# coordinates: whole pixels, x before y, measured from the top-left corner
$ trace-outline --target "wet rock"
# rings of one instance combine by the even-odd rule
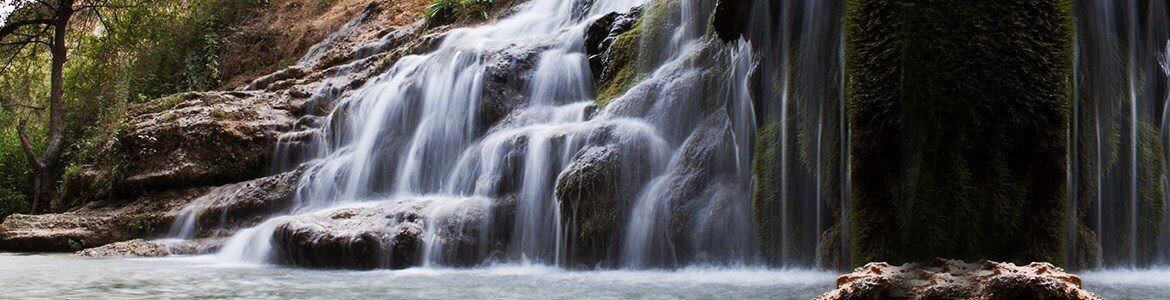
[[[179,241],[134,239],[127,241],[109,244],[80,251],[74,254],[81,257],[103,258],[134,257],[161,257],[175,255],[200,255],[213,253],[223,246],[223,239],[210,239],[188,240]]]
[[[542,53],[553,45],[554,40],[520,43],[512,43],[500,45],[490,45],[482,54],[482,62],[484,70],[481,100],[477,109],[476,128],[483,132],[506,117],[518,107],[525,104],[533,74]]]
[[[979,263],[966,263],[961,261],[940,259],[928,264],[908,264],[901,266],[892,266],[886,263],[871,263],[837,279],[837,289],[823,295],[818,299],[877,299],[898,298],[921,299],[1102,299],[1084,289],[1080,278],[1048,263],[1034,263],[1024,266],[986,261]]]
[[[481,234],[488,217],[489,201],[482,198],[424,198],[386,201],[357,207],[344,208],[282,218],[278,220],[273,235],[274,261],[281,264],[312,268],[372,269],[377,268],[401,269],[422,264],[427,254],[431,254],[432,263],[454,266],[470,265],[481,262],[485,253],[482,246],[485,240]]]
[[[135,239],[129,241],[114,243],[98,247],[86,249],[78,252],[76,255],[86,257],[159,257],[168,256],[171,254],[165,245],[141,239]]]
[[[293,171],[240,183],[227,185],[215,188],[185,206],[178,213],[178,218],[195,218],[191,220],[180,220],[171,226],[182,225],[177,223],[191,222],[196,227],[196,231],[204,235],[216,233],[205,229],[219,228],[224,229],[234,229],[252,226],[275,214],[283,213],[294,204],[299,181],[303,170],[299,169]],[[175,232],[176,228],[171,228],[171,232]]]
[[[641,139],[620,139],[612,128],[599,128],[590,138],[592,146],[585,147],[577,153],[572,162],[558,177],[555,189],[557,199],[561,200],[560,208],[567,236],[567,246],[566,265],[574,268],[613,267],[618,265],[621,252],[622,238],[630,209],[642,186],[659,166],[654,166],[652,143]]]
[[[595,78],[602,78],[602,72],[607,68],[614,68],[605,62],[613,60],[614,55],[610,53],[613,45],[621,35],[633,29],[642,13],[641,7],[637,7],[626,13],[609,13],[595,20],[587,27],[585,35],[585,52],[589,59],[590,65]]]

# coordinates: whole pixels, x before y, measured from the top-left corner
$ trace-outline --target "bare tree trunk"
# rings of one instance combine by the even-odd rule
[[[65,110],[63,103],[63,68],[67,58],[66,32],[73,13],[72,0],[65,0],[59,2],[53,26],[54,32],[51,50],[51,93],[49,101],[50,118],[47,145],[39,161],[32,161],[34,168],[34,197],[32,205],[32,214],[44,213],[53,202],[56,194],[56,181],[54,177],[60,164],[60,159],[66,143],[65,133],[66,127],[64,118]],[[27,139],[22,133],[22,141]]]

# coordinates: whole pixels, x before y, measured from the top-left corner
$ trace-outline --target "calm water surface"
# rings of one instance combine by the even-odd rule
[[[463,270],[437,269],[415,269],[392,271],[324,271],[223,263],[208,257],[109,259],[89,259],[57,254],[49,255],[0,254],[0,298],[147,298],[160,297],[183,298],[299,298],[342,299],[375,297],[444,299],[473,298],[514,298],[537,299],[562,298],[738,298],[811,299],[831,288],[836,274],[816,271],[744,269],[689,269],[677,271],[607,271],[577,272],[539,266],[502,266]]]
[[[70,255],[8,254],[0,253],[0,298],[158,298],[315,298],[319,299],[394,298],[448,299],[455,298],[517,298],[530,299],[569,298],[726,298],[811,299],[831,288],[836,275],[829,272],[794,270],[695,268],[676,271],[604,271],[578,272],[540,266],[499,266],[465,270],[443,269],[415,269],[391,271],[323,271],[227,263],[208,257],[109,259],[78,258]],[[1108,299],[1170,299],[1170,267],[1141,270],[1112,270],[1085,272],[1081,274],[1090,290]]]

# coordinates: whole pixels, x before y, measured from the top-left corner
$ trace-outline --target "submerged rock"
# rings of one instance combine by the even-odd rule
[[[886,263],[871,263],[837,279],[837,289],[821,296],[821,300],[842,299],[877,299],[898,298],[921,299],[1102,299],[1083,289],[1082,281],[1078,276],[1067,273],[1049,263],[1033,263],[1025,266],[987,261],[976,263],[940,259],[930,264],[908,264],[901,266],[892,266]]]

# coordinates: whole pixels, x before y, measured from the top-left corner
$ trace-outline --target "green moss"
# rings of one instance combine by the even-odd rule
[[[846,37],[848,101],[852,129],[853,223],[853,261],[920,261],[940,257],[1004,260],[1018,262],[1041,261],[1064,262],[1065,179],[1066,161],[1066,135],[1071,92],[1073,27],[1071,1],[1063,0],[969,2],[852,0],[847,3]]]
[[[755,184],[753,194],[753,211],[764,257],[775,263],[781,258],[782,248],[780,238],[783,218],[779,216],[781,209],[781,193],[779,189],[781,185],[781,171],[779,162],[781,161],[781,123],[776,119],[772,119],[761,128],[757,135],[757,141],[753,155],[753,163],[752,170]]]
[[[599,107],[604,107],[613,99],[622,95],[639,80],[640,76],[638,69],[638,55],[642,24],[642,20],[639,20],[632,29],[620,35],[611,46],[609,63],[613,69],[617,70],[611,78],[602,78],[597,84],[598,93],[596,102]]]

